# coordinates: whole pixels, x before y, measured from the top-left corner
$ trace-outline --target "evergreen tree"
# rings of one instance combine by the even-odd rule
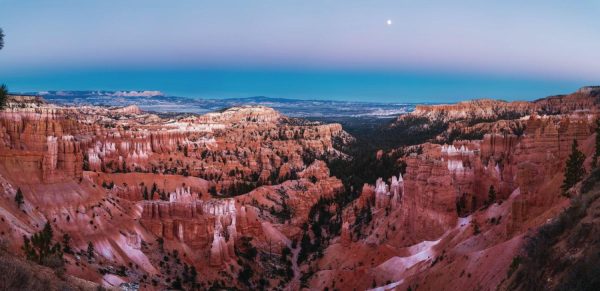
[[[173,282],[172,281],[171,288],[174,290],[183,290],[181,279],[178,275]]]
[[[600,156],[600,119],[599,117],[596,121],[596,127],[595,131],[596,135],[595,142],[595,152],[592,161],[592,167],[595,168],[597,167],[597,161]]]
[[[164,239],[160,237],[158,239],[157,237],[156,243],[157,241],[160,252],[164,252]]]
[[[24,204],[24,197],[20,188],[19,187],[14,198],[19,208]]]
[[[86,171],[90,171],[89,162],[89,158],[87,154],[84,154],[83,157],[83,170]]]
[[[72,250],[70,246],[70,239],[71,239],[69,235],[65,233],[63,236],[63,252],[66,253],[72,253]]]
[[[8,91],[6,85],[2,84],[1,86],[0,84],[0,109],[4,108],[8,95]],[[3,48],[4,44],[4,34],[2,29],[0,27],[0,50]]]
[[[37,262],[39,264],[44,264],[48,262],[51,258],[55,256],[61,260],[62,260],[62,254],[61,245],[57,243],[53,245],[52,242],[53,232],[50,224],[47,222],[44,227],[40,232],[36,233],[30,238],[24,235],[24,243],[21,249],[25,252],[27,259]]]
[[[190,280],[193,288],[195,288],[197,284],[197,274],[198,274],[196,269],[195,266],[191,266],[190,271]]]
[[[6,86],[7,85],[2,84],[1,86],[0,84],[0,109],[4,108],[5,105],[8,98],[8,90]]]
[[[158,191],[157,184],[154,182],[152,186],[152,188],[150,192],[150,199],[153,200],[154,200],[154,196],[155,192],[157,192]]]
[[[480,234],[481,233],[479,224],[476,220],[472,220],[471,223],[471,224],[473,228],[473,234],[476,235]]]
[[[493,185],[490,185],[490,187],[488,193],[488,205],[489,205],[493,204],[496,200],[496,193],[495,189]]]
[[[87,254],[88,260],[91,260],[94,256],[94,247],[91,241],[88,242],[87,250]]]
[[[4,34],[2,28],[0,28],[0,51],[3,48],[4,44]]]
[[[572,151],[566,163],[565,177],[561,188],[564,195],[567,191],[581,180],[585,174],[585,170],[583,167],[585,156],[582,152],[578,150],[578,145],[577,140],[573,140]]]

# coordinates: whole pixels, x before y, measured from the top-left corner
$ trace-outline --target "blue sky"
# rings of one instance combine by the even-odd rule
[[[553,0],[503,1],[394,1],[273,0],[269,1],[114,0],[92,1],[64,0],[46,1],[0,0],[0,26],[6,31],[5,47],[0,53],[0,82],[6,83],[12,91],[96,89],[117,90],[159,90],[172,95],[218,98],[264,95],[276,97],[406,102],[441,102],[483,97],[510,99],[532,99],[572,91],[583,85],[596,84],[600,76],[600,1],[557,1]]]

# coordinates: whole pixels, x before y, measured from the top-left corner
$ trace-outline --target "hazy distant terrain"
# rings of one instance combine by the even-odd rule
[[[45,91],[43,92],[28,92],[27,94],[42,95],[47,101],[70,105],[80,105],[84,104],[97,105],[122,106],[134,104],[145,110],[160,112],[175,112],[204,113],[234,106],[245,105],[261,105],[271,107],[288,116],[295,117],[331,118],[352,117],[385,119],[397,117],[399,114],[411,112],[416,104],[406,103],[386,103],[316,100],[305,100],[265,97],[261,96],[257,97],[222,99],[208,99],[167,96],[158,91]]]

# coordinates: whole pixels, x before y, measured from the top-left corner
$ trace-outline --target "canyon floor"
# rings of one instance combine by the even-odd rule
[[[88,290],[100,288],[130,290],[369,290],[590,290],[596,283],[597,252],[596,225],[598,172],[595,166],[597,120],[600,107],[600,87],[585,87],[573,93],[527,102],[510,102],[482,99],[447,105],[417,105],[412,112],[399,115],[383,126],[370,124],[349,129],[326,118],[309,120],[285,115],[272,108],[260,105],[239,105],[203,114],[160,114],[142,110],[137,106],[64,105],[50,102],[39,96],[11,96],[0,114],[0,258],[2,271],[0,290]],[[586,173],[581,181],[562,190],[566,166],[576,140]],[[577,278],[588,278],[584,284]]]

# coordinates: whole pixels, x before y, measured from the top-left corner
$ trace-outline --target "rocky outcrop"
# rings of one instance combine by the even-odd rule
[[[511,227],[513,231],[519,229],[525,221],[541,213],[564,198],[560,194],[560,186],[562,182],[565,162],[570,153],[573,140],[577,140],[581,146],[581,149],[585,151],[585,142],[591,136],[593,125],[588,115],[575,115],[539,118],[534,116],[530,119],[524,137],[516,148],[513,159],[516,165],[516,183],[520,189],[520,195],[515,199],[512,211],[512,222]]]
[[[271,108],[262,106],[242,106],[238,107],[232,107],[219,112],[209,113],[199,117],[194,118],[194,122],[201,123],[233,123],[254,122],[263,123],[276,122],[282,117],[278,112]]]
[[[531,113],[535,112],[535,106],[529,102],[508,102],[490,99],[478,99],[480,100],[465,101],[454,104],[442,105],[420,105],[416,106],[414,111],[409,114],[413,116],[423,117],[432,120],[440,120],[446,122],[457,120],[466,119],[497,120],[495,119],[512,119],[527,115]]]
[[[116,113],[125,114],[137,115],[142,114],[142,112],[140,108],[136,105],[131,105],[123,107],[122,107],[111,110]]]
[[[177,240],[195,249],[200,249],[209,245],[213,240],[214,233],[218,225],[222,224],[221,220],[226,217],[234,221],[231,217],[235,217],[236,213],[235,204],[233,200],[213,200],[209,201],[177,202],[155,201],[142,202],[143,209],[141,220],[142,224],[158,237],[162,237],[169,240]]]
[[[470,126],[473,124],[488,121],[517,119],[532,114],[569,114],[578,111],[591,111],[595,112],[600,102],[600,88],[591,86],[593,87],[583,87],[574,93],[567,95],[552,96],[530,102],[521,101],[509,102],[490,99],[481,99],[461,102],[454,104],[430,105],[420,105],[416,106],[414,111],[409,114],[401,115],[398,120],[413,117],[425,118],[431,121],[441,121],[445,123],[453,121],[467,121],[471,124],[463,124],[463,126]]]
[[[404,191],[404,182],[401,174],[397,177],[392,175],[390,186],[386,183],[380,178],[376,181],[374,193],[375,197],[375,207],[379,209],[387,208],[390,209],[396,209],[401,202]]]
[[[175,192],[170,193],[169,198],[169,202],[174,202],[191,203],[195,201],[199,200],[198,194],[196,193],[192,193],[189,186],[187,187],[178,187]]]
[[[189,202],[173,201],[169,202],[161,201],[151,201],[143,202],[143,208],[141,222],[145,227],[155,235],[169,241],[175,241],[185,244],[195,251],[207,254],[211,266],[218,266],[236,257],[235,252],[235,243],[238,238],[244,235],[249,235],[257,238],[261,236],[260,224],[254,211],[249,212],[245,206],[236,205],[234,199],[220,199],[205,201],[196,200]]]
[[[381,179],[375,181],[375,186],[365,185],[360,196],[355,205],[359,210],[369,205],[376,216],[379,209],[386,209],[385,216],[392,210],[392,215],[397,216],[402,240],[415,243],[424,240],[434,240],[456,225],[458,217],[465,217],[505,199],[514,193],[519,193],[511,201],[510,213],[507,228],[508,232],[515,232],[530,226],[526,222],[564,200],[559,193],[565,161],[571,149],[572,140],[578,140],[580,145],[586,144],[592,133],[594,116],[588,111],[577,111],[570,114],[547,116],[539,116],[535,113],[521,118],[522,132],[518,135],[507,132],[495,132],[484,134],[481,140],[456,140],[449,144],[440,145],[430,144],[421,145],[421,153],[412,155],[404,159],[407,165],[403,183],[402,199],[396,204],[390,203],[390,185]],[[370,235],[367,241],[378,243],[386,241],[380,239],[381,235],[388,237],[387,231],[376,228],[375,233],[379,239],[374,239]],[[452,107],[443,110],[454,110]]]
[[[597,86],[590,86],[586,87],[583,87],[574,93],[567,95],[563,95],[553,96],[533,101],[539,109],[539,112],[543,114],[566,114],[578,111],[588,111],[597,112],[598,106],[600,102],[600,88]]]
[[[436,239],[448,229],[456,223],[457,216],[456,207],[456,194],[453,189],[453,182],[447,164],[441,161],[421,156],[407,159],[407,169],[404,178],[404,193],[401,200],[402,208],[400,220],[403,231],[416,241],[428,240],[432,240]]]

